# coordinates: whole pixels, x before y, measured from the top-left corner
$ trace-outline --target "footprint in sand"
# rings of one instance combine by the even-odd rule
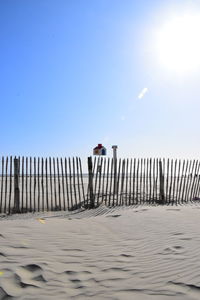
[[[35,264],[31,264],[23,266],[22,266],[17,269],[16,271],[17,277],[18,275],[21,281],[21,285],[24,287],[23,285],[27,286],[28,285],[29,285],[37,287],[41,287],[42,285],[42,283],[46,282],[46,281],[42,274],[43,270],[39,265]]]

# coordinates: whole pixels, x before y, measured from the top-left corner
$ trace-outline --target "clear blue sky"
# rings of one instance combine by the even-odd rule
[[[111,156],[111,145],[118,144],[120,157],[173,157],[198,158],[200,151],[200,93],[200,70],[191,71],[179,74],[159,63],[154,48],[154,34],[173,15],[179,15],[186,11],[192,14],[200,11],[200,1],[168,0],[46,0],[0,0],[0,73],[1,111],[0,155],[55,156],[78,156],[85,157],[92,154],[92,148],[99,143],[103,143]]]

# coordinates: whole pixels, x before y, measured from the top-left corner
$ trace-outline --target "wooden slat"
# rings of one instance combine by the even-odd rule
[[[149,179],[149,187],[150,185],[149,194],[148,201],[150,204],[152,197],[152,160],[150,157],[149,164],[149,175],[148,173]]]
[[[46,157],[45,159],[45,175],[46,183],[45,181],[46,185],[46,201],[47,211],[49,211],[49,192],[48,188],[49,184],[48,179],[48,161]]]
[[[190,201],[192,201],[194,197],[194,192],[196,184],[198,171],[199,169],[199,163],[197,159],[196,161],[195,168],[193,176],[193,180],[191,188],[190,197]]]
[[[26,212],[30,211],[28,209],[28,157],[26,157],[25,162],[25,190],[26,204]]]
[[[188,171],[186,184],[185,197],[186,202],[188,202],[188,197],[189,189],[189,185],[191,177],[192,162],[191,159],[189,163],[189,167]]]
[[[12,188],[12,155],[10,158],[10,173],[9,188],[9,204],[8,211],[10,215],[11,212],[11,202]]]
[[[139,190],[139,159],[137,159],[137,164],[136,179],[136,204],[140,203],[139,202],[138,192]]]
[[[105,203],[107,206],[108,196],[108,191],[109,177],[109,171],[110,159],[109,157],[107,161],[107,165],[106,180],[106,190],[105,195],[106,193]]]
[[[50,188],[51,202],[51,211],[53,211],[53,184],[52,180],[53,182],[52,173],[52,164],[51,157],[49,157],[49,170],[50,184]]]
[[[191,201],[191,194],[192,190],[191,192],[193,180],[195,179],[194,175],[196,163],[196,162],[194,159],[192,166],[191,172],[190,181],[188,189],[188,201]]]
[[[125,176],[125,203],[127,206],[128,202],[127,204],[128,192],[128,184],[129,170],[129,161],[130,160],[126,159],[126,163]]]
[[[177,178],[176,182],[177,182],[176,190],[175,194],[176,192],[176,203],[180,203],[179,195],[180,185],[180,176],[181,164],[181,160],[178,160],[178,167]]]
[[[199,173],[200,171],[200,163],[198,160],[198,166],[197,170],[196,179],[195,183],[194,190],[193,194],[192,199],[195,197],[198,197],[197,190],[198,192],[198,188],[200,177]]]
[[[27,211],[24,209],[24,156],[22,156],[22,170],[21,183],[22,181],[21,188],[21,211],[22,213]]]
[[[133,164],[133,197],[132,195],[133,199],[132,203],[135,204],[135,195],[136,187],[135,189],[136,177],[136,160],[134,157]]]
[[[102,202],[104,202],[105,196],[105,189],[104,191],[105,187],[105,180],[106,166],[106,158],[104,158],[103,161],[103,168],[102,183],[102,188],[101,192],[102,196]]]
[[[101,156],[100,162],[99,177],[98,187],[97,200],[97,206],[99,206],[99,200],[101,188],[101,184],[102,170],[102,166],[103,160]]]
[[[82,168],[81,159],[79,158],[80,173],[81,179],[82,194],[84,203],[84,205],[86,201],[85,196],[85,192],[84,188],[83,177]]]
[[[169,191],[169,203],[171,203],[173,195],[172,196],[173,192],[173,159],[171,160],[170,169],[170,176]]]
[[[94,183],[94,192],[95,198],[96,200],[97,189],[97,185],[99,173],[99,165],[100,157],[97,157],[99,158],[95,161],[97,161],[96,165],[96,169],[94,165],[93,170],[94,170],[93,173],[95,178]]]
[[[143,203],[146,199],[147,191],[146,188],[147,190],[147,184],[146,184],[147,182],[146,181],[148,180],[147,176],[148,178],[148,173],[145,171],[147,171],[146,168],[146,162],[147,164],[146,158],[144,158],[143,163],[141,165],[142,169],[143,169],[141,174],[142,178],[142,189],[141,194]],[[142,166],[143,164],[143,168]]]
[[[45,209],[44,202],[44,160],[42,156],[41,161],[41,187],[42,201],[42,211],[46,210]]]
[[[71,160],[69,157],[68,161],[69,171],[69,188],[70,194],[71,204],[71,208],[72,208],[74,204],[73,201],[72,186],[72,179],[71,164]]]
[[[151,203],[154,203],[155,202],[156,188],[156,161],[154,157],[153,162],[153,191],[152,196]]]
[[[30,210],[32,213],[33,208],[32,201],[32,159],[30,156],[30,160],[29,175],[29,190],[30,204]]]
[[[187,179],[187,174],[189,163],[188,159],[186,162],[185,174],[184,175],[183,182],[182,197],[181,195],[182,202],[185,202],[186,201],[185,194],[186,185]]]
[[[8,205],[8,212],[10,215],[11,211],[11,203],[12,187],[12,155],[10,158],[9,165],[10,169],[9,176],[9,190]]]
[[[167,159],[167,163],[166,174],[166,180],[165,189],[165,193],[166,203],[170,204],[169,203],[169,163],[170,165],[169,159]]]
[[[79,160],[77,156],[76,159],[76,164],[77,178],[77,182],[78,196],[78,203],[80,207],[82,200],[81,195],[80,184],[81,186],[80,179],[80,169]]]
[[[62,186],[62,199],[64,212],[66,209],[66,199],[65,190],[64,175],[63,162],[62,158],[60,158],[61,172]]]
[[[121,184],[120,199],[120,205],[123,205],[124,203],[123,199],[124,195],[124,185],[125,171],[125,159],[123,159],[122,164],[122,171]]]
[[[0,209],[1,214],[3,211],[3,197],[4,199],[3,195],[4,181],[4,158],[3,156],[1,161],[2,163],[1,168],[2,166],[1,171],[1,194]]]
[[[76,174],[75,165],[74,156],[72,159],[73,174],[73,181],[74,195],[75,203],[75,207],[78,208],[77,200],[76,189]]]
[[[37,175],[36,163],[36,159],[34,156],[34,167],[33,165],[34,169],[34,180],[33,193],[33,197],[34,201],[33,199],[34,203],[34,211],[36,211],[36,185],[37,177],[36,173]]]
[[[54,210],[57,210],[58,209],[57,198],[57,186],[56,175],[56,171],[55,158],[53,158],[53,172],[54,176],[53,174],[54,182],[54,193],[55,205]]]
[[[143,180],[142,176],[143,178],[142,174],[143,164],[143,159],[140,159],[140,163],[139,174],[139,195],[140,203],[142,203],[142,178]]]
[[[175,200],[175,190],[176,192],[175,187],[176,183],[176,179],[177,173],[176,175],[177,169],[177,159],[176,159],[174,164],[174,168],[173,181],[173,185],[172,200],[172,204],[176,203]]]
[[[8,181],[8,157],[6,157],[5,172],[5,200],[4,213],[6,213],[8,208],[7,201],[7,195]]]
[[[184,159],[182,164],[181,164],[182,166],[180,174],[180,182],[178,196],[179,202],[182,203],[183,201],[182,196],[181,198],[182,192],[181,194],[183,185],[184,174],[185,162],[185,161]]]
[[[70,207],[70,203],[69,190],[68,175],[67,160],[67,159],[66,157],[64,161],[65,167],[65,174],[66,188],[67,203],[67,208],[69,211]]]
[[[109,197],[109,204],[108,202],[109,208],[111,206],[111,202],[112,188],[113,174],[113,157],[111,160],[111,165],[110,178],[110,182]]]
[[[131,158],[130,163],[130,170],[129,185],[129,205],[133,204],[132,203],[131,199],[132,191],[132,165],[133,163]]]
[[[60,171],[59,164],[59,160],[57,157],[57,177],[58,189],[58,193],[59,207],[58,207],[60,211],[62,209],[61,202],[61,191],[60,176]]]
[[[40,206],[40,159],[38,156],[37,163],[37,183],[38,193],[37,204],[38,206],[37,209],[39,213],[41,207]]]
[[[143,198],[143,202],[144,202],[148,201],[149,197],[149,160],[147,157],[146,162],[146,167],[144,171],[146,179],[146,194],[144,200]]]
[[[120,179],[121,165],[121,159],[119,159],[118,173],[117,182],[117,190],[116,201],[116,205],[119,205],[119,193]]]

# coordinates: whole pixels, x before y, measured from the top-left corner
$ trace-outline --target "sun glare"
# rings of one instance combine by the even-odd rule
[[[156,50],[159,61],[163,66],[170,70],[180,73],[184,73],[190,71],[197,70],[200,66],[200,15],[183,15],[172,18],[169,22],[167,22],[158,30],[157,35]]]

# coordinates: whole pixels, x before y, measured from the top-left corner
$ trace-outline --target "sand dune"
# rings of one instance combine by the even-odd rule
[[[129,208],[125,207],[110,209],[102,206],[95,210],[81,211],[74,213],[64,213],[60,212],[40,214],[30,214],[0,218],[0,299],[91,299],[134,299],[138,300],[169,299],[200,299],[200,263],[199,258],[200,238],[199,234],[200,222],[200,208],[197,204],[190,206],[171,206],[155,207],[141,206]]]

